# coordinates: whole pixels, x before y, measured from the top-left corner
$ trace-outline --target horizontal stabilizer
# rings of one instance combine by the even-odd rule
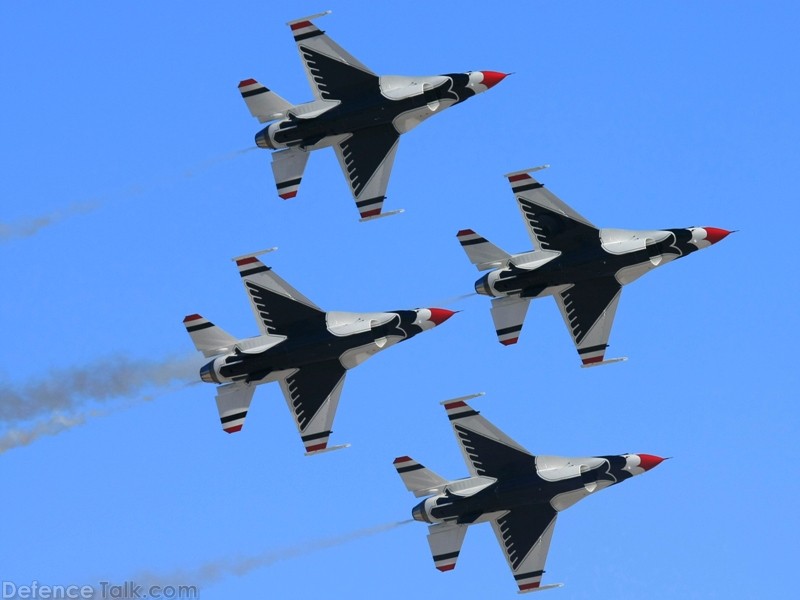
[[[458,232],[457,237],[462,247],[466,253],[470,261],[475,265],[478,270],[485,270],[498,267],[510,259],[511,255],[501,249],[470,229],[465,229]]]
[[[238,340],[197,313],[185,317],[183,321],[185,327],[198,351],[202,352],[205,357],[209,357],[232,351]]]
[[[255,385],[240,382],[222,385],[217,388],[217,393],[216,400],[222,427],[225,432],[230,433],[234,433],[241,430],[248,412],[253,396],[255,389]]]
[[[260,83],[253,79],[248,79],[240,82],[238,88],[252,116],[258,118],[259,122],[266,122],[283,117],[294,106],[280,96],[276,94]]]
[[[441,523],[429,526],[429,533],[427,537],[434,562],[437,569],[443,572],[451,570],[455,568],[456,564],[465,535],[468,526],[463,524],[445,523]]]
[[[296,148],[291,148],[273,153],[271,164],[278,194],[282,199],[286,200],[296,197],[309,156],[309,152]]]
[[[507,346],[517,343],[522,329],[523,324],[530,302],[530,298],[523,298],[508,296],[506,297],[496,298],[492,300],[491,312],[496,331],[497,336],[500,343]]]
[[[557,588],[563,587],[564,583],[557,583],[555,584],[549,584],[542,586],[525,590],[518,591],[518,594],[523,594],[547,590]]]
[[[393,463],[398,473],[406,486],[407,490],[413,493],[417,497],[429,495],[442,490],[447,485],[448,481],[408,456],[403,456],[395,459]]]

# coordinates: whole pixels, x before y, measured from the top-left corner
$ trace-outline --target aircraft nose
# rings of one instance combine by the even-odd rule
[[[433,322],[436,326],[440,325],[454,315],[456,311],[451,311],[446,309],[436,308],[429,308],[430,314],[429,320]]]
[[[710,244],[714,244],[720,241],[733,232],[724,229],[711,227],[702,227],[706,232],[706,239]]]
[[[640,461],[639,467],[647,471],[657,466],[666,459],[655,455],[645,454],[638,454]]]
[[[509,75],[504,73],[493,71],[480,71],[483,77],[482,84],[488,88],[492,88],[503,80],[503,79]]]

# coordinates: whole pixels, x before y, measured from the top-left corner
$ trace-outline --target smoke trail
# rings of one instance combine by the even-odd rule
[[[45,227],[56,224],[70,217],[89,213],[99,208],[107,201],[127,198],[138,195],[152,189],[193,177],[210,169],[219,164],[236,158],[258,148],[254,146],[249,148],[228,153],[201,162],[178,175],[173,175],[151,180],[147,182],[134,184],[125,189],[87,201],[74,203],[63,209],[56,210],[46,214],[12,223],[6,223],[0,222],[0,244],[16,239],[33,236]]]
[[[0,438],[0,455],[11,449],[28,445],[45,436],[53,436],[85,423],[89,417],[102,416],[106,412],[96,410],[70,416],[62,414],[56,414],[27,428],[18,428],[7,431]]]
[[[102,417],[131,408],[136,404],[151,401],[158,397],[174,391],[176,387],[157,394],[149,394],[135,400],[131,400],[101,409],[95,409],[69,414],[57,413],[34,423],[8,429],[0,436],[0,455],[14,448],[26,446],[45,436],[54,436],[86,423],[90,419]],[[181,388],[195,385],[201,382],[193,381],[180,386]]]
[[[99,360],[89,366],[51,371],[44,379],[17,387],[11,384],[0,382],[0,423],[11,424],[29,420],[54,413],[67,414],[78,412],[90,404],[104,403],[115,399],[129,397],[140,393],[147,388],[165,388],[177,383],[188,383],[196,378],[199,358],[193,357],[173,357],[158,361],[146,360],[119,356]],[[36,438],[59,426],[57,421],[50,425],[33,425],[36,430],[41,426],[41,432]]]
[[[100,204],[98,200],[75,203],[63,209],[53,211],[37,217],[26,219],[10,224],[4,223],[0,223],[0,242],[5,242],[15,239],[33,236],[45,227],[58,223],[70,217],[88,213],[98,208]]]
[[[241,577],[257,569],[270,566],[280,561],[298,558],[322,550],[346,544],[353,541],[386,532],[412,522],[414,520],[404,520],[375,526],[328,538],[308,542],[276,550],[267,551],[258,555],[213,561],[192,569],[179,569],[163,575],[144,571],[133,579],[148,585],[166,585],[189,584],[201,587],[213,584],[226,577],[231,576]]]
[[[470,292],[472,293],[463,294],[456,296],[451,297],[432,302],[429,304],[436,306],[446,306],[455,304],[464,300],[478,295],[477,292]]]

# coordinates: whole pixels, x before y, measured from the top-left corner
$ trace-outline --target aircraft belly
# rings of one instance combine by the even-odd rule
[[[400,113],[392,121],[394,127],[400,133],[406,133],[420,124],[425,120],[437,113],[453,105],[456,102],[452,100],[442,100],[444,101],[430,102],[426,103],[422,106],[413,108]]]
[[[341,355],[340,360],[345,369],[350,369],[364,362],[382,350],[395,344],[400,340],[384,337],[358,347],[349,349]]]
[[[581,483],[579,488],[560,493],[554,496],[550,502],[553,509],[560,512],[573,505],[583,499],[594,493],[612,485],[611,481],[599,480],[590,484],[585,484]]]
[[[352,101],[344,103],[327,110],[318,116],[288,121],[286,126],[275,131],[273,141],[276,146],[304,146],[310,150],[333,145],[339,141],[332,138],[348,135],[360,130],[383,125],[390,124],[400,133],[408,131],[430,116],[454,104],[454,100],[447,98],[438,99],[435,103],[429,102],[424,94],[416,94],[397,100],[392,100],[382,97],[375,98],[365,102],[357,103]]]
[[[642,276],[657,267],[649,259],[647,261],[624,267],[615,273],[615,277],[620,285],[626,285]]]
[[[337,359],[347,349],[337,341],[335,337],[326,337],[311,343],[288,343],[277,346],[257,355],[241,355],[244,360],[237,370],[244,374],[248,374],[291,370],[312,364]]]

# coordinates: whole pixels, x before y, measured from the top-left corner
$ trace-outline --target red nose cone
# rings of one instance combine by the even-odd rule
[[[431,315],[430,320],[437,326],[449,319],[456,312],[445,309],[437,308],[430,308]]]
[[[508,75],[503,73],[491,71],[481,71],[483,78],[482,82],[487,88],[491,88],[497,84],[504,79]]]
[[[653,468],[659,465],[664,459],[664,458],[653,455],[645,454],[638,454],[640,461],[640,467],[646,471],[648,471]]]
[[[711,227],[704,227],[706,234],[706,239],[712,244],[716,243],[728,236],[731,232],[723,229]]]

